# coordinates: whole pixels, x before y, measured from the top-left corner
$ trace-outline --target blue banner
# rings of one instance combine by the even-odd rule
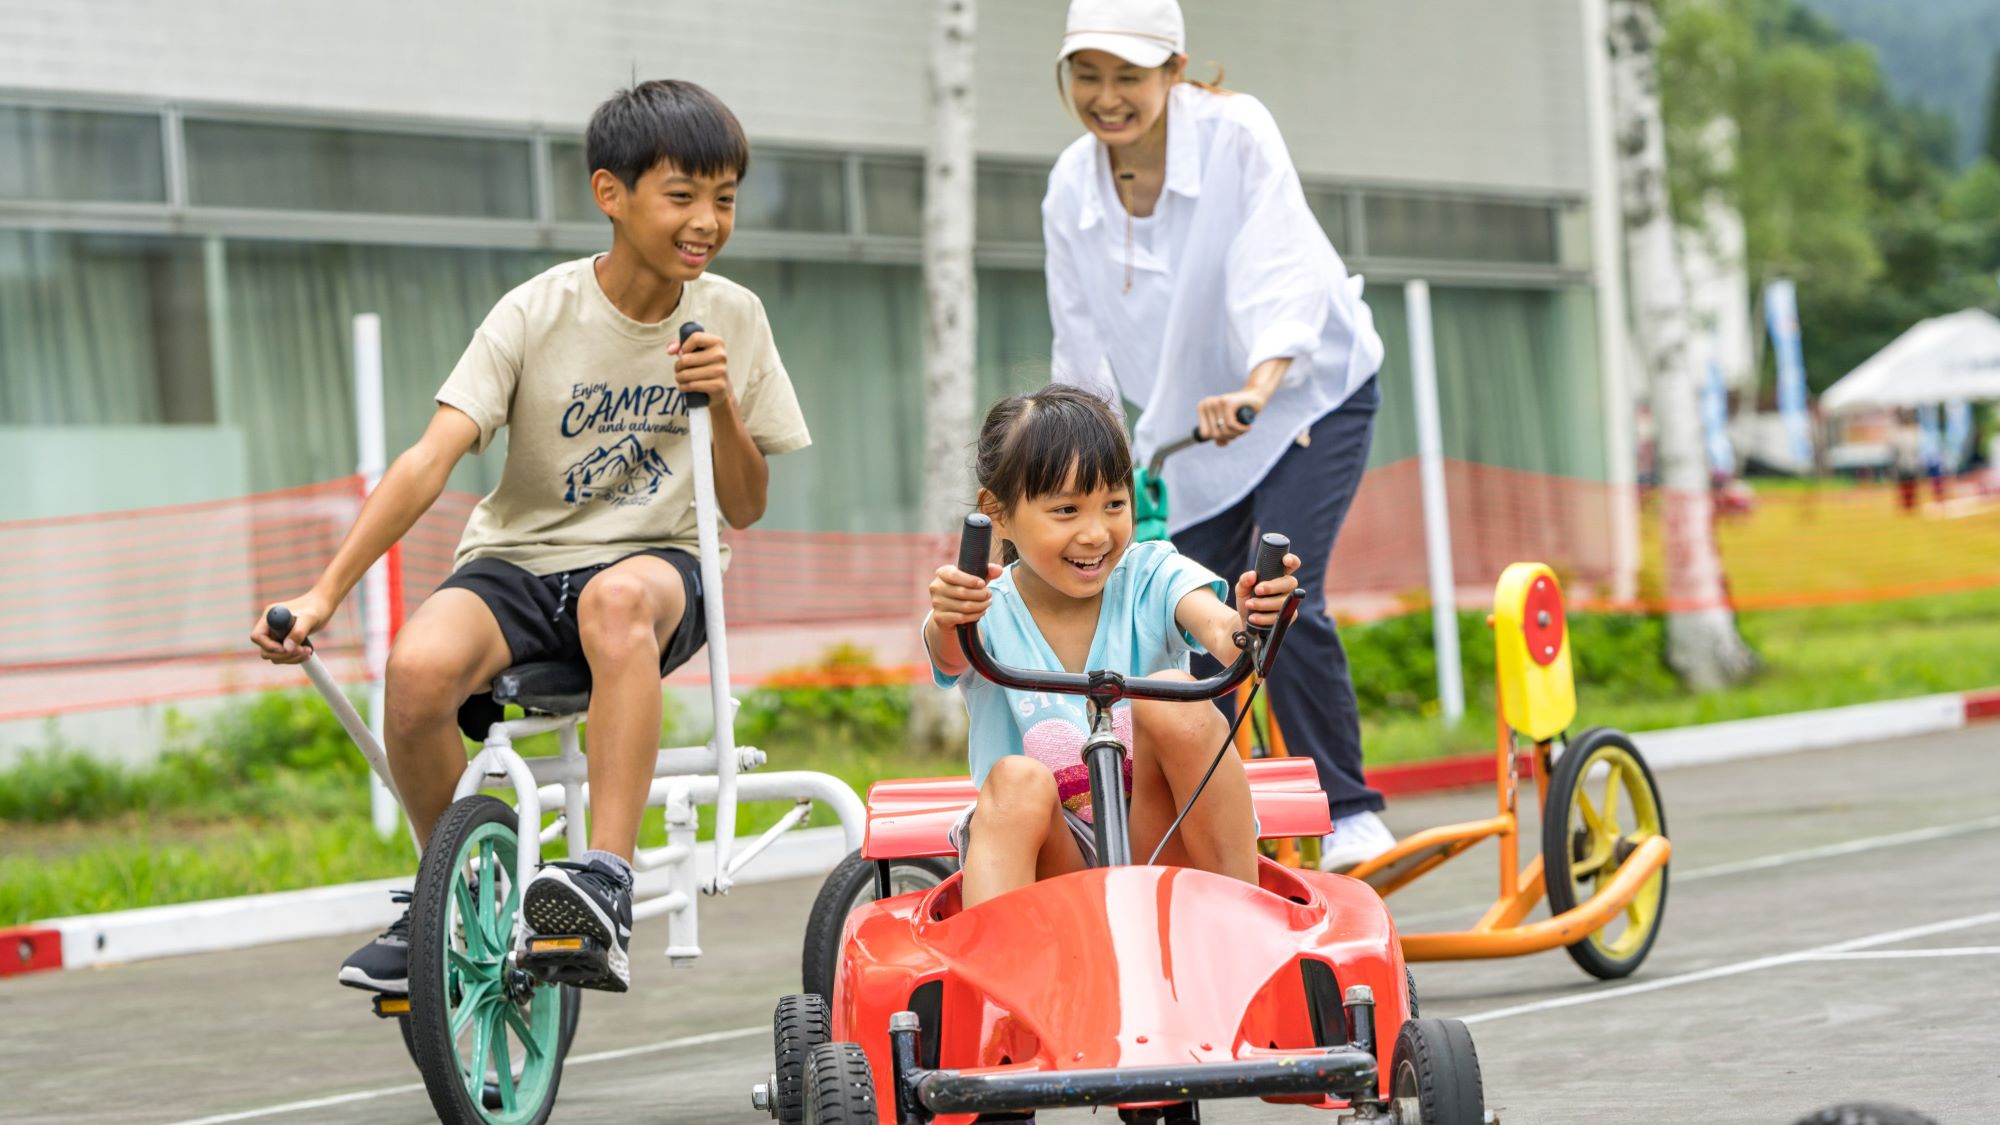
[[[1720,350],[1719,333],[1712,331],[1710,335],[1707,376],[1701,395],[1701,415],[1703,420],[1709,464],[1713,475],[1733,478],[1736,470],[1735,455],[1727,430],[1727,396],[1719,356]]]
[[[1807,388],[1794,284],[1788,280],[1780,279],[1769,283],[1765,291],[1765,310],[1768,329],[1773,343],[1777,372],[1777,396],[1779,411],[1797,463],[1803,469],[1813,464],[1813,447],[1807,407]]]

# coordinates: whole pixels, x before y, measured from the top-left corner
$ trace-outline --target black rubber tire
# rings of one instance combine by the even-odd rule
[[[1478,1060],[1469,1031],[1460,1020],[1414,1019],[1405,1022],[1399,1033],[1392,1058],[1391,1098],[1414,1098],[1418,1104],[1420,1125],[1484,1125],[1483,1093]]]
[[[518,839],[516,814],[510,806],[491,796],[477,795],[455,802],[439,820],[425,846],[412,905],[410,980],[412,1013],[405,1019],[412,1055],[442,1125],[485,1125],[488,1096],[497,1102],[497,1090],[488,1083],[477,1105],[459,1078],[457,1048],[446,1018],[444,957],[424,954],[448,947],[449,902],[458,857],[466,840],[483,825],[498,824]],[[562,1066],[580,1005],[575,989],[564,989],[553,1072],[539,1104],[524,1120],[529,1125],[547,1122],[560,1087]]]
[[[818,995],[802,994],[782,996],[776,1007],[773,1018],[775,1064],[771,1094],[774,1116],[781,1125],[803,1125],[805,1110],[807,1060],[812,1049],[830,1041],[830,1016],[826,1000]]]
[[[1542,847],[1544,879],[1551,914],[1562,914],[1589,896],[1579,897],[1571,877],[1572,843],[1569,830],[1571,796],[1597,750],[1609,746],[1625,752],[1636,762],[1658,814],[1660,835],[1668,834],[1664,802],[1656,780],[1633,742],[1622,732],[1608,728],[1590,728],[1566,744],[1551,766],[1547,803],[1542,812]],[[1650,931],[1635,951],[1622,957],[1614,957],[1587,938],[1565,947],[1572,960],[1597,979],[1616,979],[1630,975],[1645,961],[1663,925],[1670,884],[1670,863],[1660,869],[1660,900]]]
[[[1418,995],[1413,973],[1406,962],[1405,971],[1408,1005],[1408,1018],[1413,1020],[1419,1017],[1419,1006]]]
[[[572,1043],[579,1019],[582,990],[572,986],[562,986],[563,1010],[559,1051],[565,1056]],[[409,1016],[403,1015],[395,1019],[407,1051],[414,1065],[416,1059],[416,1049]],[[501,1096],[497,1083],[488,1082],[482,1091],[482,1105],[488,1109],[502,1108]]]
[[[879,1125],[875,1086],[868,1058],[859,1045],[851,1043],[822,1043],[809,1052],[807,1068],[807,1094],[804,1118],[806,1125]]]
[[[827,877],[810,911],[803,947],[801,980],[803,992],[831,1001],[845,919],[855,906],[875,900],[876,861],[862,858],[857,849],[841,861]],[[892,886],[899,894],[936,885],[956,871],[956,864],[942,856],[892,860]]]

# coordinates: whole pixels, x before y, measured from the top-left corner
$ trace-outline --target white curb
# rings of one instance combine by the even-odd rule
[[[1965,695],[1954,693],[1638,733],[1631,735],[1651,768],[1662,770],[1959,729],[1967,724]]]

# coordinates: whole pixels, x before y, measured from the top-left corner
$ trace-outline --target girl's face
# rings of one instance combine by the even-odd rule
[[[1122,484],[1086,493],[1076,492],[1074,471],[1063,489],[1055,494],[1021,499],[1010,511],[995,515],[999,536],[1012,541],[1022,564],[1050,587],[1073,599],[1089,599],[1100,593],[1119,558],[1132,540],[1134,529],[1130,488]]]
[[[1104,144],[1114,147],[1128,144],[1148,134],[1165,114],[1169,94],[1186,60],[1177,56],[1162,67],[1142,68],[1103,50],[1082,50],[1070,57],[1069,89],[1072,103],[1087,129]]]

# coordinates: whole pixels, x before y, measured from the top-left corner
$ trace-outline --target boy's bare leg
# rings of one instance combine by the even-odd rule
[[[1143,862],[1153,851],[1223,745],[1230,725],[1212,704],[1141,700],[1133,702],[1134,774],[1130,822],[1135,862]],[[1195,867],[1253,883],[1257,882],[1254,808],[1243,763],[1233,749],[1222,753],[1222,760],[1160,858],[1164,863]],[[1159,678],[1193,679],[1177,670],[1153,674]]]
[[[1053,776],[1045,765],[1022,754],[1002,758],[989,772],[979,792],[963,867],[960,903],[967,908],[1041,879],[1085,869],[1086,863],[1065,819]]]
[[[510,651],[494,615],[481,598],[462,588],[445,588],[430,596],[399,632],[387,664],[385,732],[390,769],[419,840],[425,840],[447,807],[468,760],[457,724],[457,709],[469,696],[486,687],[511,661]]]
[[[591,788],[589,847],[633,859],[641,819],[657,761],[662,710],[660,659],[687,608],[687,595],[679,570],[656,556],[638,556],[621,561],[590,580],[578,600],[577,617],[583,648],[592,672],[593,687],[588,716],[588,772]]]

